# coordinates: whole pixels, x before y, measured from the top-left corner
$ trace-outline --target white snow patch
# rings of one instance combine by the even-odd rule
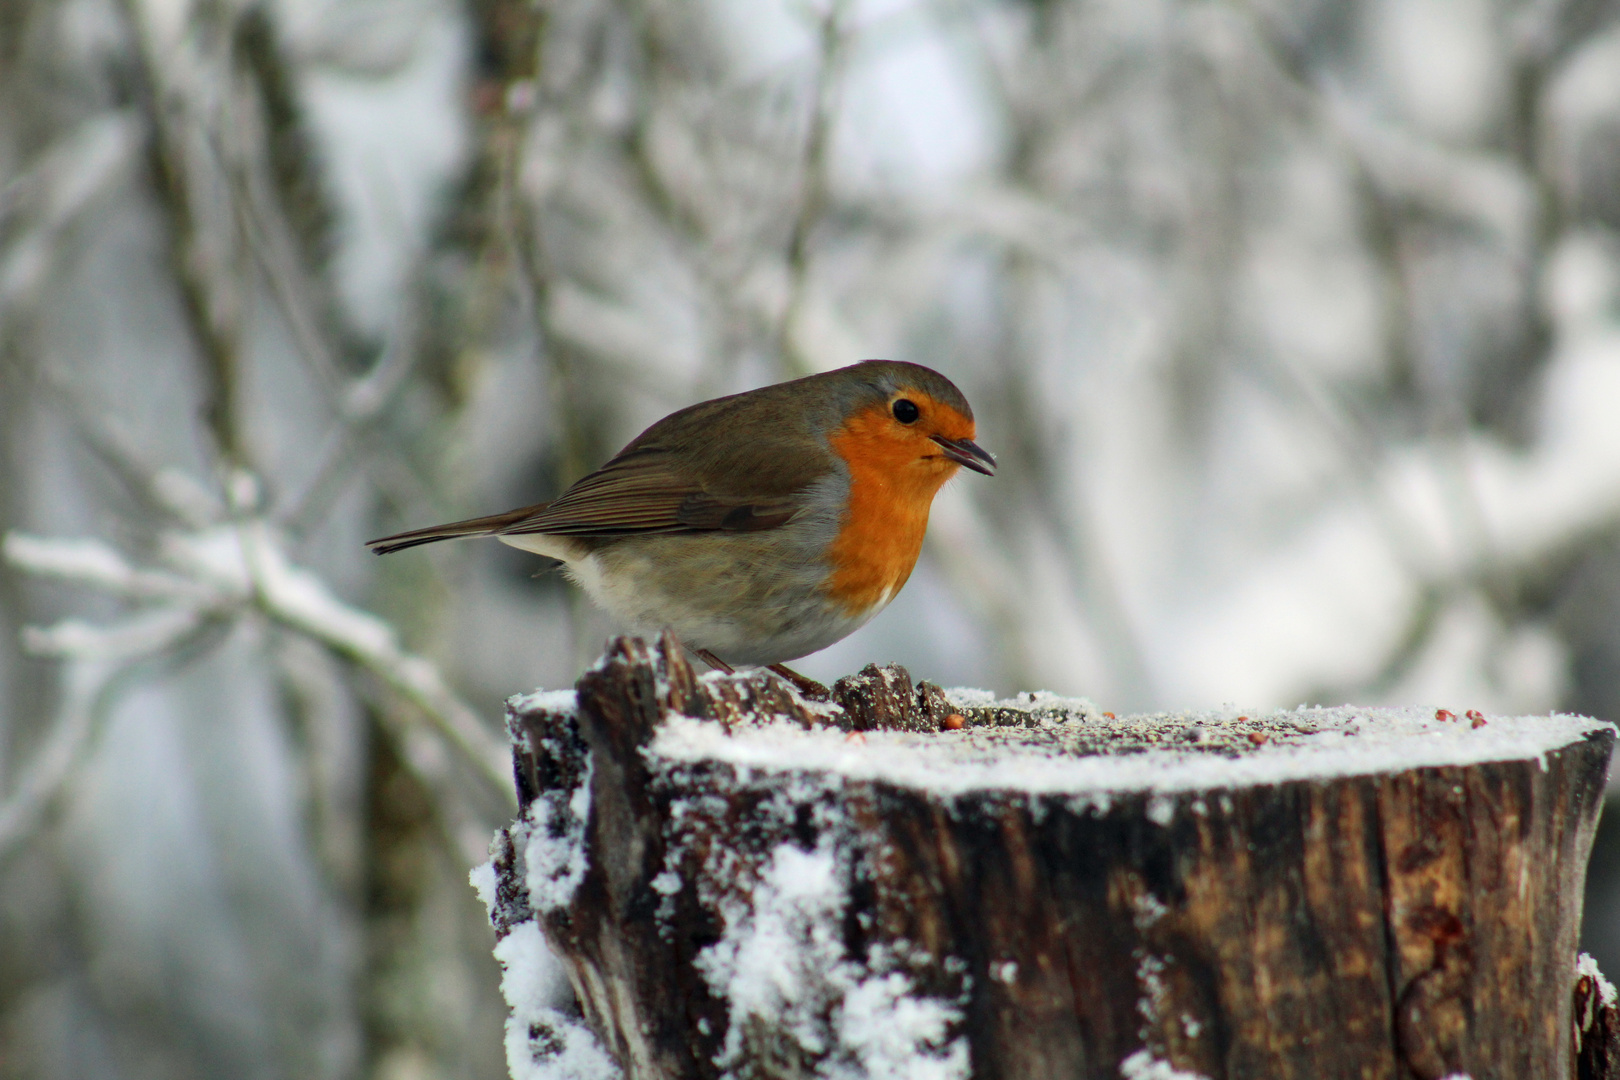
[[[1614,1007],[1620,999],[1612,982],[1601,972],[1595,959],[1589,953],[1581,952],[1578,956],[1576,968],[1577,976],[1590,976],[1596,985],[1599,1003],[1605,1007]]]
[[[171,598],[206,603],[221,599],[213,591],[193,581],[164,572],[136,568],[114,549],[101,541],[85,538],[38,537],[18,532],[7,532],[0,542],[0,556],[28,573],[77,581],[120,595],[141,598]]]
[[[829,1075],[837,1077],[906,1078],[913,1080],[949,1080],[969,1075],[968,1047],[964,1038],[945,1044],[949,1024],[959,1016],[958,1009],[937,999],[913,996],[911,979],[897,971],[887,975],[867,978],[849,990],[838,1013],[837,1026],[841,1045],[851,1053],[859,1067],[834,1069]]]
[[[1602,974],[1594,958],[1583,952],[1578,955],[1576,970],[1577,977],[1586,976],[1591,978],[1596,992],[1595,996],[1586,998],[1579,1013],[1574,1018],[1577,1052],[1582,1047],[1585,1033],[1589,1031],[1598,1018],[1601,1009],[1614,1007],[1617,999],[1615,986]]]
[[[914,1080],[959,1080],[969,1075],[968,1049],[964,1038],[948,1040],[949,1026],[961,1017],[955,1003],[915,994],[913,982],[886,950],[874,948],[864,964],[846,956],[841,928],[849,899],[841,868],[829,843],[809,852],[787,842],[776,846],[747,904],[738,902],[727,914],[725,935],[698,955],[697,968],[728,1007],[728,1037],[715,1062],[728,1071],[746,1063],[746,1033],[758,1023],[786,1033],[807,1052],[822,1059],[817,1075],[832,1080],[893,1077]]]
[[[1149,801],[1146,811],[1147,818],[1152,822],[1162,827],[1168,827],[1173,821],[1175,810],[1175,804],[1174,800],[1160,796],[1156,796]]]
[[[560,715],[574,715],[577,711],[577,693],[574,689],[546,690],[541,689],[525,694],[513,694],[507,701],[508,708],[515,712],[541,712]]]
[[[554,968],[539,961],[550,954],[537,921],[532,919],[513,926],[494,948],[494,956],[502,967],[501,992],[515,1014],[532,1015],[553,1005],[555,985]]]
[[[579,1020],[551,1004],[558,999],[557,972],[537,923],[532,920],[515,925],[495,947],[494,954],[502,968],[501,992],[512,1010],[506,1024],[505,1045],[511,1080],[622,1080],[622,1074],[591,1031]]]
[[[820,1052],[826,1048],[826,1037],[812,1011],[808,990],[843,959],[843,945],[835,920],[844,899],[832,851],[824,849],[809,853],[785,843],[779,846],[754,892],[753,911],[735,911],[721,940],[703,950],[696,961],[699,970],[730,1007],[730,1027],[722,1063],[735,1064],[742,1051],[743,1029],[749,1019],[779,1017],[807,1051]]]
[[[156,654],[199,627],[204,616],[190,607],[159,605],[134,612],[119,620],[101,624],[67,618],[49,627],[24,627],[21,636],[26,651],[41,656],[119,661]]]
[[[1095,798],[1108,792],[1180,793],[1304,780],[1374,775],[1385,771],[1527,759],[1560,749],[1609,724],[1566,714],[1526,717],[1491,716],[1487,727],[1436,721],[1432,707],[1358,709],[1346,706],[1256,715],[1255,720],[1307,725],[1309,732],[1273,741],[1262,750],[1233,758],[1165,745],[1126,755],[1061,753],[1049,745],[1012,740],[976,729],[951,733],[951,738],[897,732],[867,731],[864,744],[849,743],[843,732],[776,723],[727,732],[717,724],[673,716],[658,729],[648,754],[675,762],[706,761],[728,763],[739,771],[833,773],[847,780],[878,781],[946,796],[998,790]],[[1187,714],[1184,721],[1216,728],[1224,718]]]
[[[493,916],[497,899],[497,877],[493,859],[473,867],[469,873],[469,881],[483,904],[487,913]]]
[[[979,688],[963,687],[945,688],[944,693],[947,699],[960,707],[988,707],[997,704],[997,698],[993,692]]]
[[[1144,954],[1139,957],[1137,972],[1137,980],[1144,994],[1137,1000],[1137,1011],[1149,1025],[1159,1018],[1161,1006],[1166,995],[1166,989],[1163,974],[1167,964],[1163,958],[1149,954]]]
[[[534,800],[525,812],[522,824],[525,877],[531,909],[537,913],[554,910],[568,904],[583,878],[587,867],[585,832],[590,806],[591,761],[589,757],[580,783],[564,800],[559,793],[548,793]]]
[[[1120,1074],[1123,1080],[1209,1080],[1202,1074],[1177,1069],[1168,1062],[1156,1058],[1146,1049],[1142,1049],[1127,1057],[1120,1065]]]
[[[1150,892],[1141,892],[1132,899],[1133,913],[1133,922],[1139,931],[1144,931],[1152,926],[1168,913],[1168,907]]]

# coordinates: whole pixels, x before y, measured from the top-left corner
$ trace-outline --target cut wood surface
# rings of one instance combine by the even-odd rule
[[[833,704],[809,702],[765,672],[695,676],[676,642],[619,638],[573,691],[514,697],[509,712],[522,817],[502,835],[487,889],[511,986],[550,948],[566,967],[586,1024],[508,987],[515,1013],[507,1044],[517,1076],[739,1077],[1241,1078],[1555,1078],[1612,1076],[1617,1019],[1593,969],[1576,974],[1582,881],[1615,734],[1610,724],[1568,715],[1517,718],[1411,709],[1312,708],[1268,714],[1165,714],[1112,718],[1085,702],[1036,695],[998,702],[983,693],[913,685],[902,668],[871,668],[836,685]]]

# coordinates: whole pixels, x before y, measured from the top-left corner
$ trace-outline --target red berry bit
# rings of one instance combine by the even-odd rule
[[[1456,716],[1448,710],[1442,708],[1436,710],[1435,719],[1444,722],[1451,722],[1456,720]]]

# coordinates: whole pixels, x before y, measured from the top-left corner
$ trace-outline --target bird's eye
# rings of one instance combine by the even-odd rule
[[[920,415],[920,409],[914,402],[908,399],[902,398],[894,401],[891,407],[892,413],[896,420],[903,424],[910,424],[916,421]]]

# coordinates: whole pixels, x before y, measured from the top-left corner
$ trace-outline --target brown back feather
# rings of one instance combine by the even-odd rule
[[[692,405],[653,424],[603,467],[578,481],[556,500],[495,515],[403,533],[367,542],[379,554],[452,537],[510,534],[540,534],[607,537],[650,532],[752,531],[783,526],[807,508],[806,496],[811,487],[841,465],[827,443],[828,434],[863,405],[881,404],[895,391],[914,386],[973,415],[959,391],[936,371],[903,362],[869,361],[838,370]]]

